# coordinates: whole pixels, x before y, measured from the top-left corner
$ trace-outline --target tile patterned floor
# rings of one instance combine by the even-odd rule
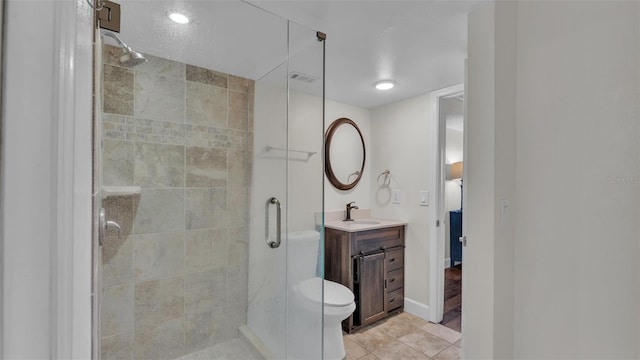
[[[351,334],[344,336],[345,348],[347,353],[346,360],[399,360],[403,359],[428,360],[455,360],[460,359],[460,353],[461,333],[439,324],[433,324],[405,312],[397,315]]]

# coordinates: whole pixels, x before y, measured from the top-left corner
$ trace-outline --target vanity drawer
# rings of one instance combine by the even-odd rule
[[[404,245],[404,238],[403,234],[404,226],[396,227],[364,231],[356,233],[352,242],[352,253],[358,253],[362,252],[366,253],[378,250]]]
[[[404,264],[404,247],[399,247],[395,249],[387,249],[385,258],[387,269],[387,271],[390,271],[398,269],[403,268]]]
[[[390,292],[387,293],[387,312],[391,311],[395,309],[403,306],[404,296],[404,290],[405,289],[401,288],[400,289]]]
[[[388,293],[389,292],[396,290],[403,287],[404,281],[404,270],[405,269],[401,268],[396,270],[388,272],[387,274],[387,278],[386,283]]]

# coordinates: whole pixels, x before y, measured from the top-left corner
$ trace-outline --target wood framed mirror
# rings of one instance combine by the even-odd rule
[[[365,142],[362,134],[356,123],[350,119],[346,118],[339,118],[330,124],[325,134],[325,173],[330,183],[336,188],[340,190],[349,190],[355,187],[361,179],[365,164],[366,157]]]

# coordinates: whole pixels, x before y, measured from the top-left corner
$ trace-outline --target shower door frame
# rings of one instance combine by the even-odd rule
[[[57,144],[57,211],[56,232],[51,253],[52,263],[51,280],[52,290],[51,357],[56,358],[88,358],[92,356],[91,268],[92,260],[92,161],[93,71],[93,43],[94,11],[85,0],[55,1],[55,42],[59,52],[55,63],[54,112],[53,117],[57,119],[57,133],[53,136]]]

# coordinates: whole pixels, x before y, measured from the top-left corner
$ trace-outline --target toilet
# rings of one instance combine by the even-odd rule
[[[312,317],[323,308],[323,331],[324,335],[323,352],[325,360],[341,360],[346,356],[343,339],[341,322],[352,314],[356,308],[353,292],[341,284],[318,277],[321,272],[318,266],[319,258],[320,235],[317,231],[289,232],[288,238],[289,244],[288,248],[289,252],[288,282],[291,286],[292,298],[296,307],[308,316]],[[317,343],[317,339],[291,339],[292,341],[307,344]],[[299,334],[295,336],[304,336],[304,334]],[[306,357],[300,354],[300,358]]]

